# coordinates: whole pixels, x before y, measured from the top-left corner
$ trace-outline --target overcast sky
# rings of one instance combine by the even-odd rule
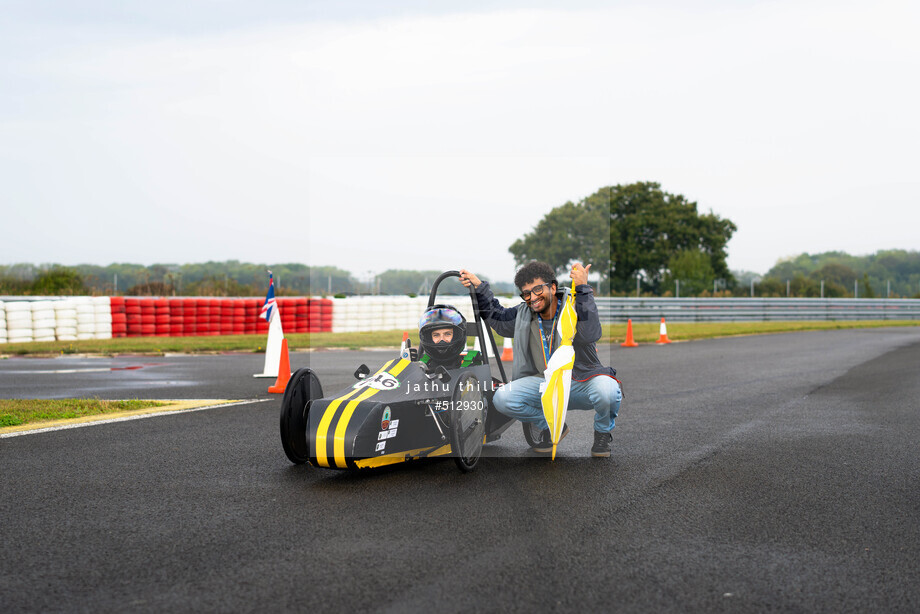
[[[603,186],[649,180],[735,222],[739,229],[728,246],[730,268],[766,272],[780,257],[833,250],[862,254],[890,248],[918,249],[920,142],[920,8],[909,1],[619,2],[473,2],[267,1],[176,0],[159,2],[0,0],[0,228],[0,263],[180,263],[230,259],[340,266],[361,277],[391,268],[436,269],[467,267],[494,279],[511,280],[515,264],[507,249],[554,207],[586,197]]]

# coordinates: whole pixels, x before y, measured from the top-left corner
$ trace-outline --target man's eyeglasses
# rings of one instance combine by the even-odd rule
[[[521,298],[525,301],[529,300],[532,294],[535,296],[539,296],[543,294],[543,288],[551,286],[553,282],[535,286],[530,290],[524,291],[520,293]]]

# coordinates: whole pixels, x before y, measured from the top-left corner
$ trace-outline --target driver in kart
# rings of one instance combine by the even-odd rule
[[[423,314],[419,322],[419,336],[422,353],[428,356],[428,369],[435,369],[440,366],[450,369],[459,368],[461,363],[461,353],[466,347],[467,340],[466,327],[466,321],[462,314],[452,305],[440,304],[431,307]]]

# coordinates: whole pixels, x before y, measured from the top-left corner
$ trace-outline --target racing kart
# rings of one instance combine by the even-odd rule
[[[325,395],[317,375],[310,368],[301,368],[290,377],[282,400],[280,427],[283,449],[292,463],[334,469],[367,469],[418,459],[451,455],[462,472],[475,469],[485,443],[497,440],[514,420],[493,410],[492,399],[497,386],[508,381],[501,360],[495,359],[502,379],[494,378],[488,352],[467,350],[458,369],[429,368],[419,350],[407,347],[373,373],[363,363],[355,372],[356,383],[332,395]],[[474,319],[467,323],[467,335],[477,337],[481,348],[492,347],[494,357],[500,356],[492,331],[481,317],[474,289],[469,287]],[[461,276],[458,271],[446,271],[436,279],[429,294],[428,307],[435,305],[438,287],[444,279]],[[525,437],[532,446],[539,439],[539,433],[525,423]]]

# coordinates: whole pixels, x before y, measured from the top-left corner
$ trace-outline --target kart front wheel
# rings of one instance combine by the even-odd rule
[[[470,373],[464,373],[458,379],[453,390],[450,409],[450,430],[451,452],[460,470],[464,472],[473,471],[481,455],[485,434],[485,427],[488,407],[481,384],[476,376]]]
[[[280,417],[280,433],[284,452],[293,464],[302,464],[308,461],[310,454],[306,431],[310,401],[322,397],[322,388],[316,375],[311,369],[303,368],[296,371],[289,380],[283,396]]]

